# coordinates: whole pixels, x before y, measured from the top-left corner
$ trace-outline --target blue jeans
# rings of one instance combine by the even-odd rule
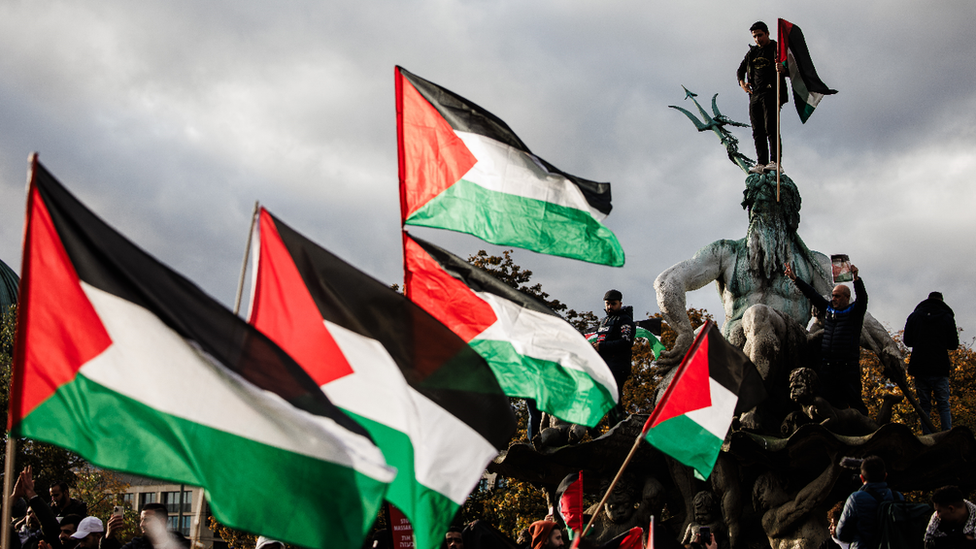
[[[939,414],[942,430],[951,430],[951,414],[949,401],[950,391],[948,377],[936,376],[914,376],[916,391],[922,411],[926,417],[930,416],[933,399]],[[929,430],[923,423],[922,428],[923,434],[930,434]]]

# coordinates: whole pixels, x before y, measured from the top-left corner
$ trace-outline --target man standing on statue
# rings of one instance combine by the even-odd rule
[[[757,155],[757,164],[749,169],[750,173],[761,173],[765,170],[773,171],[777,169],[776,160],[770,161],[770,154],[777,155],[777,128],[776,119],[779,108],[786,103],[787,93],[785,78],[776,75],[785,71],[785,67],[777,61],[777,42],[770,39],[768,27],[764,22],[758,21],[749,28],[756,45],[751,47],[737,69],[737,77],[739,85],[750,97],[749,111]],[[779,105],[777,105],[777,96],[776,87],[777,77],[780,81]],[[778,171],[783,172],[781,165]]]
[[[624,419],[622,404],[622,396],[624,384],[630,376],[632,367],[632,348],[636,331],[633,315],[633,306],[622,306],[622,294],[618,290],[612,289],[605,293],[604,299],[605,309],[607,316],[602,320],[597,333],[597,339],[592,345],[606,363],[614,377],[618,388],[618,403],[609,413],[609,419],[611,426]]]
[[[952,309],[945,303],[941,292],[931,292],[926,300],[920,302],[907,320],[904,332],[904,344],[912,349],[908,371],[915,379],[916,392],[923,412],[927,417],[930,413],[933,399],[939,414],[942,430],[949,430],[951,426],[950,394],[949,375],[952,367],[948,353],[959,346],[959,339]],[[931,433],[924,421],[922,425],[923,434]]]
[[[861,396],[860,357],[860,339],[868,302],[868,298],[863,280],[859,278],[857,267],[851,264],[850,271],[853,276],[856,299],[852,304],[850,288],[841,284],[834,286],[829,302],[807,283],[795,275],[790,264],[786,264],[785,274],[810,301],[812,305],[825,314],[821,347],[822,357],[820,376],[825,399],[836,408],[855,408],[867,417],[868,413]]]

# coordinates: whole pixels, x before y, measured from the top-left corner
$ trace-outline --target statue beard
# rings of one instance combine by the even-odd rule
[[[762,275],[768,280],[772,280],[775,274],[782,272],[786,264],[792,262],[791,232],[787,226],[786,221],[779,216],[759,214],[753,217],[747,232],[747,242],[750,271]]]

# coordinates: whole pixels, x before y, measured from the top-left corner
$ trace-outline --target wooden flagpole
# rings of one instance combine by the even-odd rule
[[[256,222],[259,209],[259,201],[255,201],[250,225],[246,242],[246,247],[239,278],[233,313],[238,316],[246,270],[251,244],[253,229]]]
[[[781,164],[781,147],[780,126],[781,120],[780,109],[782,77],[782,72],[776,71],[777,76],[776,89],[776,176],[776,201],[780,202],[780,186]],[[780,63],[777,60],[777,65]]]
[[[654,421],[660,414],[660,407],[656,406],[636,438],[634,444],[601,500],[591,518],[578,537],[583,538],[593,524],[622,475],[636,453],[637,449],[649,430]],[[665,402],[670,398],[675,380],[679,380],[683,372],[687,367],[690,360],[701,344],[702,340],[706,337],[714,321],[709,320],[703,326],[685,355],[674,376],[660,399],[659,404]]]

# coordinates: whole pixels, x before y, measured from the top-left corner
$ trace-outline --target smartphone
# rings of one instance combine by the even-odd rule
[[[122,506],[117,505],[113,507],[113,516],[123,516],[123,510],[124,510],[123,506]]]
[[[701,545],[708,545],[710,542],[710,527],[704,526],[699,528],[700,540]]]

